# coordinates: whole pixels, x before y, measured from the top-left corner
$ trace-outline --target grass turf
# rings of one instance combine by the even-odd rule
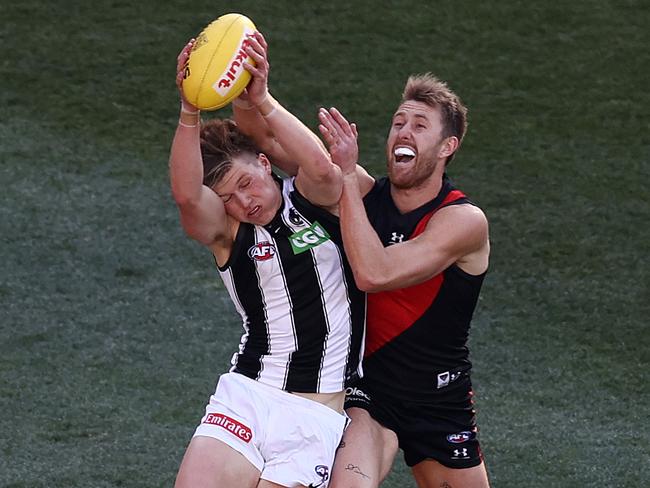
[[[646,87],[650,66],[646,53],[650,10],[639,1],[583,1],[534,5],[513,1],[422,4],[418,2],[332,2],[316,5],[282,2],[193,3],[191,10],[182,2],[12,2],[0,0],[3,21],[0,37],[6,53],[0,67],[0,143],[0,257],[0,433],[0,487],[171,486],[185,446],[219,372],[225,370],[240,333],[238,321],[207,254],[183,236],[167,184],[166,159],[177,115],[177,99],[173,82],[175,56],[185,41],[218,15],[235,9],[249,15],[270,40],[271,91],[313,128],[317,106],[335,105],[359,125],[362,159],[376,175],[383,171],[383,147],[389,119],[408,73],[432,71],[448,81],[470,107],[470,132],[449,173],[484,209],[491,221],[492,261],[472,332],[471,344],[482,442],[494,487],[603,486],[640,487],[650,485],[650,398],[645,371],[650,363],[647,244],[650,239],[648,203],[650,100]],[[400,460],[384,486],[414,486]]]

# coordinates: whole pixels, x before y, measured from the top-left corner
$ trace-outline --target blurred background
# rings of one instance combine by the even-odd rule
[[[361,160],[375,176],[385,172],[384,141],[407,75],[430,71],[448,82],[469,107],[470,131],[448,174],[486,212],[491,224],[492,261],[472,328],[470,343],[481,441],[493,487],[650,487],[649,288],[650,197],[646,185],[650,176],[649,5],[643,1],[617,0],[530,3],[517,0],[441,2],[391,1],[270,2],[96,1],[0,1],[0,278],[0,487],[172,487],[180,460],[219,374],[227,369],[243,329],[206,250],[183,235],[168,184],[168,152],[178,116],[178,97],[174,83],[176,56],[186,41],[222,13],[241,12],[253,20],[269,41],[270,91],[315,131],[317,108],[336,106],[360,128]],[[399,454],[385,487],[412,487],[414,483]],[[205,117],[231,115],[228,108]]]

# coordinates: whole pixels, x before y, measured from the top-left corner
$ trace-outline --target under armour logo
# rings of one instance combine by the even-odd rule
[[[390,240],[388,244],[393,244],[402,243],[404,238],[404,234],[395,232],[392,232],[392,234]]]
[[[463,448],[461,449],[454,449],[454,454],[453,458],[456,459],[466,459],[470,456],[468,456],[467,448]]]

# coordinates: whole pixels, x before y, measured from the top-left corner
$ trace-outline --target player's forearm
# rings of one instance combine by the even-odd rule
[[[272,144],[273,133],[255,105],[247,100],[236,99],[232,102],[233,116],[235,121],[240,131],[250,137],[259,149],[268,154],[268,147]]]
[[[287,155],[284,149],[277,140],[274,132],[260,112],[259,108],[248,100],[242,100],[236,99],[233,103],[233,115],[239,129],[251,139],[260,151],[267,155],[275,166],[287,174],[293,176],[297,173],[298,169],[296,162]],[[273,103],[277,103],[269,93],[265,96],[270,99]]]
[[[296,117],[287,110],[278,102],[269,96],[258,108],[275,139],[281,146],[289,160],[296,163],[301,171],[308,173],[309,177],[314,180],[326,179],[332,177],[333,166],[326,150],[319,138]]]
[[[340,203],[340,220],[345,252],[352,268],[357,286],[364,291],[376,291],[377,287],[381,285],[382,276],[387,257],[383,246],[367,217],[359,187],[358,176],[354,173],[350,173],[344,176],[343,191]]]
[[[170,179],[173,197],[179,206],[198,202],[203,182],[203,167],[200,146],[200,115],[181,111],[178,126],[172,144],[170,158]]]

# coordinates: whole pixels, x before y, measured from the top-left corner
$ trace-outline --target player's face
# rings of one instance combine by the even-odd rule
[[[439,108],[434,108],[422,102],[414,101],[406,101],[398,108],[393,117],[387,143],[387,165],[388,173],[391,183],[399,188],[415,188],[421,186],[432,174],[437,164],[444,164],[445,157],[441,157],[441,148],[444,141],[442,136],[443,130],[441,115]]]
[[[213,188],[222,199],[227,213],[239,221],[260,225],[264,225],[270,222],[281,205],[281,195],[280,188],[271,175],[271,164],[264,155],[260,154],[256,161],[248,162],[242,158],[234,158],[232,167],[221,180]]]

